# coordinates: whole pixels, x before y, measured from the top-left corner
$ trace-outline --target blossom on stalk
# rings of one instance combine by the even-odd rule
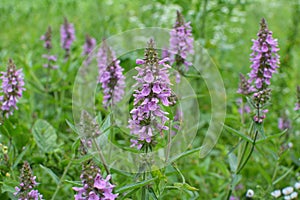
[[[65,24],[61,25],[60,31],[61,37],[61,46],[65,51],[65,59],[68,59],[70,55],[70,49],[72,44],[75,39],[75,30],[73,24],[69,23],[67,19],[68,18],[64,18],[64,23]]]
[[[277,39],[273,39],[272,32],[273,31],[269,31],[265,19],[261,19],[261,28],[257,34],[258,38],[255,40],[251,40],[253,41],[252,52],[250,61],[252,62],[251,67],[252,70],[249,74],[250,80],[249,78],[249,83],[254,82],[257,89],[263,89],[270,85],[270,80],[272,77],[273,73],[275,73],[280,64],[278,52],[279,51]]]
[[[256,91],[254,87],[250,84],[245,76],[241,73],[240,74],[240,78],[239,87],[237,93],[242,94],[247,96],[248,95]]]
[[[170,63],[173,65],[175,62],[178,71],[181,73],[188,70],[192,63],[187,60],[187,56],[194,53],[193,44],[194,40],[192,34],[192,29],[190,25],[190,22],[185,23],[184,19],[182,15],[178,10],[177,13],[177,18],[172,30],[170,32],[170,42],[169,40],[170,45],[169,49],[170,59]],[[186,66],[184,67],[186,68],[181,69],[182,65]]]
[[[1,109],[3,113],[7,118],[14,113],[12,112],[16,109],[18,109],[17,105],[16,105],[19,100],[22,96],[23,91],[25,90],[24,85],[24,76],[21,68],[17,70],[15,64],[14,64],[12,59],[9,59],[8,67],[6,72],[1,72],[2,85],[1,92],[4,93],[0,96],[1,108]]]
[[[141,149],[146,144],[154,143],[154,138],[158,132],[162,134],[162,130],[168,130],[168,128],[165,124],[169,118],[167,117],[168,113],[162,110],[161,105],[168,106],[175,104],[175,101],[171,99],[172,96],[168,71],[170,66],[166,64],[168,58],[161,60],[158,59],[158,55],[154,45],[154,41],[151,39],[148,44],[148,48],[145,49],[144,59],[137,59],[135,64],[142,65],[142,67],[136,67],[138,74],[134,78],[137,82],[138,89],[134,90],[134,107],[131,111],[131,118],[129,122],[130,133],[136,136],[136,139],[131,139],[131,147],[137,147],[137,149]]]
[[[276,71],[279,66],[279,58],[278,51],[279,51],[277,39],[273,39],[272,32],[273,31],[269,31],[265,19],[261,19],[261,27],[257,35],[259,39],[253,40],[252,39],[253,43],[251,57],[250,61],[252,62],[251,67],[250,65],[251,71],[249,74],[249,78],[248,82],[251,84],[253,83],[256,91],[253,95],[253,101],[256,112],[254,117],[254,121],[258,123],[262,123],[264,118],[266,117],[265,114],[269,111],[266,109],[264,109],[265,104],[267,103],[270,98],[271,91],[268,87],[270,84],[270,80],[272,76]]]
[[[40,200],[42,199],[42,195],[35,189],[36,185],[37,187],[36,176],[33,176],[33,174],[29,164],[26,160],[23,165],[20,177],[20,183],[18,187],[15,187],[16,193],[15,191],[14,196],[18,198],[18,200]]]
[[[96,45],[96,40],[97,39],[93,38],[87,34],[85,38],[85,42],[83,46],[83,49],[82,56],[87,56],[84,62],[85,65],[89,65],[91,61],[92,57],[91,54]]]
[[[120,60],[117,59],[113,50],[106,44],[105,40],[104,39],[100,48],[97,56],[98,58],[98,66],[99,72],[98,83],[100,83],[103,90],[104,97],[103,99],[103,103],[104,107],[108,107],[113,106],[121,100],[124,94],[125,82],[125,78],[123,74],[123,70],[124,70],[120,65]]]
[[[73,187],[73,188],[77,193],[78,194],[74,195],[75,200],[86,200],[84,199],[93,200],[114,200],[117,198],[118,194],[113,194],[113,189],[115,186],[110,183],[109,180],[111,179],[111,175],[107,175],[105,179],[101,174],[101,172],[99,167],[95,165],[93,161],[89,160],[90,161],[86,161],[83,165],[83,169],[81,174],[80,177],[82,181],[83,187]]]
[[[52,31],[51,26],[49,26],[45,34],[41,36],[41,40],[45,41],[44,42],[44,46],[47,51],[47,54],[42,55],[43,58],[47,59],[48,62],[47,63],[43,65],[43,67],[48,68],[56,69],[59,67],[55,65],[52,64],[56,62],[57,58],[56,56],[50,54],[50,52],[52,48]]]
[[[296,90],[297,94],[297,102],[296,102],[294,110],[296,110],[294,111],[300,110],[300,87],[298,84],[297,88],[297,92]]]

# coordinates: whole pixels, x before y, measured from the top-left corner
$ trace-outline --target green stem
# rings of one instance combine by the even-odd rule
[[[93,142],[96,147],[98,153],[100,157],[101,162],[102,162],[104,167],[107,174],[108,176],[110,173],[110,171],[107,164],[105,159],[100,148],[96,142],[95,138],[93,136]],[[113,183],[112,181],[112,177],[111,179],[111,183]]]
[[[69,162],[64,171],[62,177],[61,177],[59,182],[53,195],[51,199],[52,200],[54,200],[57,194],[62,186],[62,182],[63,182],[68,170],[69,170],[70,167],[73,160],[73,156],[72,158]]]

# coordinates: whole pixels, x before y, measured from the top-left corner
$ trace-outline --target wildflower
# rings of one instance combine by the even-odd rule
[[[185,23],[184,19],[182,15],[178,10],[177,12],[177,18],[172,30],[170,32],[170,46],[169,50],[170,58],[170,62],[173,66],[174,62],[178,68],[178,70],[181,73],[188,70],[189,68],[192,64],[191,62],[187,61],[187,56],[194,53],[193,44],[192,29],[190,25],[190,22]],[[179,68],[183,65],[186,67],[183,69]]]
[[[13,115],[13,111],[18,109],[17,105],[16,105],[19,100],[22,96],[23,91],[25,90],[24,85],[24,76],[22,70],[22,69],[17,70],[15,65],[11,59],[9,59],[8,67],[6,72],[1,72],[2,85],[1,92],[3,92],[3,94],[0,98],[1,106],[1,110],[3,111],[3,115],[5,115],[8,119],[9,115]]]
[[[66,51],[65,58],[66,59],[68,59],[70,55],[70,49],[72,44],[75,39],[75,30],[73,24],[69,23],[67,19],[68,18],[64,18],[64,23],[61,27],[60,31],[61,37],[61,47]]]
[[[35,189],[36,185],[37,187],[36,176],[33,176],[32,171],[28,162],[24,162],[20,178],[20,182],[19,187],[15,187],[16,192],[13,194],[20,200],[31,200],[29,199],[37,200],[42,199],[42,195]]]
[[[240,74],[240,78],[239,87],[237,93],[242,94],[247,96],[248,95],[254,92],[255,92],[255,88],[250,84],[245,76],[241,73]]]
[[[299,190],[300,188],[300,182],[296,182],[294,186],[295,188],[295,189]]]
[[[166,58],[160,61],[159,61],[156,49],[154,47],[154,41],[151,39],[145,51],[145,55],[144,59],[137,59],[135,63],[144,65],[141,67],[136,67],[138,74],[134,77],[137,82],[138,89],[134,91],[134,107],[131,111],[131,118],[129,121],[129,126],[131,134],[137,136],[137,139],[131,139],[131,147],[136,147],[140,150],[144,144],[150,144],[156,135],[155,133],[160,131],[161,135],[163,130],[169,130],[165,123],[169,118],[167,117],[168,113],[162,110],[161,105],[168,106],[172,105],[176,102],[170,99],[171,95],[171,91],[168,70],[170,66],[164,63],[169,59]]]
[[[278,119],[278,128],[281,130],[289,129],[291,128],[291,124],[289,119],[285,116],[281,117]]]
[[[291,200],[292,199],[291,196],[287,195],[288,196],[284,196],[284,200]]]
[[[270,80],[272,76],[276,71],[279,66],[279,56],[277,52],[279,51],[277,39],[273,39],[272,35],[272,31],[269,31],[266,23],[265,19],[261,19],[261,28],[257,35],[259,39],[253,40],[253,42],[251,58],[252,65],[251,66],[252,71],[250,72],[249,77],[250,77],[249,82],[250,83],[254,82],[257,89],[264,89],[268,85],[270,85]]]
[[[84,43],[82,55],[85,56],[87,56],[86,60],[84,62],[85,65],[89,65],[91,61],[92,57],[90,54],[91,54],[96,45],[96,39],[91,37],[88,35],[86,35],[85,39],[85,43]]]
[[[98,64],[99,72],[98,83],[101,83],[104,95],[103,104],[106,108],[114,105],[121,100],[124,94],[125,80],[125,78],[123,74],[123,68],[119,65],[121,61],[117,59],[113,50],[106,44],[105,40],[104,39],[102,45],[100,48],[98,54]]]
[[[239,198],[234,196],[230,196],[229,200],[239,200]]]
[[[252,189],[248,189],[246,195],[247,198],[252,198],[254,195],[254,191]]]
[[[250,113],[251,111],[251,110],[250,106],[246,104],[244,106],[243,104],[243,100],[242,98],[238,98],[236,101],[236,102],[239,107],[238,112],[239,112],[241,116],[242,115],[245,113]]]
[[[287,187],[283,189],[282,188],[282,192],[284,195],[288,195],[291,194],[294,190],[294,188],[290,186],[288,187]]]
[[[300,86],[297,86],[297,92],[296,90],[297,94],[297,102],[294,109],[295,111],[300,110]]]
[[[276,190],[272,192],[271,191],[271,195],[276,198],[280,197],[281,195],[281,191],[280,190]]]
[[[48,62],[42,66],[46,68],[56,69],[59,67],[55,65],[52,64],[56,62],[57,58],[56,56],[50,54],[50,52],[52,48],[52,31],[51,26],[49,26],[45,34],[41,36],[41,40],[44,40],[44,46],[47,51],[47,54],[42,55],[43,58],[47,59]]]
[[[290,195],[291,199],[296,199],[298,197],[298,193],[296,192],[294,192]]]
[[[113,200],[117,198],[118,194],[113,194],[113,189],[115,186],[110,183],[111,176],[109,175],[104,179],[102,175],[101,174],[100,168],[96,166],[92,160],[88,160],[90,161],[84,163],[82,173],[80,177],[82,181],[83,187],[73,187],[73,189],[78,193],[74,196],[76,200],[88,199],[91,200]]]

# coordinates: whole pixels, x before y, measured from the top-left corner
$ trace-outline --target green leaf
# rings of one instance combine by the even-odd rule
[[[184,183],[183,186],[183,188],[188,190],[191,191],[198,191],[198,189],[186,183]]]
[[[275,185],[283,179],[293,171],[293,167],[292,167],[288,170],[286,170],[288,171],[274,181],[272,184],[273,185]]]
[[[263,128],[263,124],[261,123],[254,123],[254,130],[259,132],[262,136],[265,140],[266,138],[266,136]]]
[[[155,193],[152,187],[148,188],[149,193],[154,200],[158,200],[158,198]]]
[[[232,133],[251,143],[253,143],[253,140],[249,138],[249,137],[238,131],[224,124],[223,125],[224,127],[227,131]]]
[[[67,180],[63,181],[71,184],[73,184],[71,185],[82,187],[82,182],[80,181],[72,181]]]
[[[108,115],[105,119],[100,129],[101,133],[104,133],[110,128],[111,124],[111,115]]]
[[[156,177],[154,178],[152,178],[147,180],[132,184],[126,185],[123,187],[116,189],[116,193],[122,193],[126,191],[132,190],[138,188],[139,188],[148,184],[152,182],[158,178]]]
[[[55,130],[47,121],[40,119],[38,119],[35,123],[33,127],[33,135],[36,142],[38,146],[42,151],[46,153],[53,152],[53,151],[57,145],[56,146],[57,135]]]
[[[49,168],[46,167],[40,164],[40,166],[44,171],[50,175],[57,185],[59,183],[59,179],[55,173]]]
[[[180,154],[175,156],[176,157],[172,157],[169,161],[169,163],[172,163],[181,158],[194,153],[199,151],[203,148],[201,147],[197,147],[197,148],[186,151]]]
[[[256,144],[262,143],[263,142],[268,141],[275,138],[279,137],[283,135],[287,132],[287,129],[279,133],[272,135],[271,135],[267,137],[256,141]]]
[[[14,169],[20,162],[27,151],[28,149],[27,145],[23,150],[18,156],[15,161],[12,167]]]
[[[235,154],[233,152],[228,155],[229,159],[229,163],[231,171],[234,172],[237,170],[238,160]]]
[[[87,154],[89,155],[85,155],[78,159],[74,159],[73,162],[73,163],[78,164],[82,163],[86,161],[90,160],[95,156],[91,154]]]
[[[19,183],[15,181],[14,183],[12,182],[11,181],[8,185],[5,181],[2,185],[1,190],[2,193],[6,192],[11,193],[12,193],[16,192],[15,187],[15,185],[16,187]]]
[[[74,126],[76,125],[74,125],[66,119],[66,122],[71,129],[76,133],[78,133],[78,131],[76,127]]]

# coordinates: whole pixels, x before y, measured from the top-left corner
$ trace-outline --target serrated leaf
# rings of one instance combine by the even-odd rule
[[[251,143],[253,143],[253,140],[249,138],[249,137],[238,131],[224,124],[223,123],[224,128],[231,133],[232,133]]]
[[[36,142],[38,146],[42,151],[46,153],[53,152],[56,146],[57,135],[55,130],[47,121],[40,119],[38,119],[35,123],[33,127],[33,135]]]
[[[153,178],[143,181],[136,183],[131,184],[123,186],[123,187],[116,189],[116,193],[122,193],[126,191],[132,190],[138,188],[139,188],[148,184],[152,182],[158,178],[156,177],[154,178]]]
[[[59,182],[59,178],[57,176],[51,169],[44,166],[40,164],[40,166],[46,173],[50,175],[57,185]]]

